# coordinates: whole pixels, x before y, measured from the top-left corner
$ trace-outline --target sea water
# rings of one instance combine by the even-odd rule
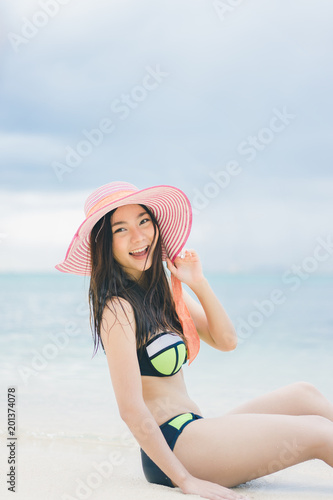
[[[93,343],[89,320],[88,294],[89,278],[57,273],[53,274],[4,274],[0,276],[1,312],[0,357],[0,410],[0,432],[6,435],[7,388],[15,386],[17,407],[16,419],[18,435],[27,438],[60,439],[80,439],[88,442],[101,441],[118,443],[124,436],[124,424],[120,419],[105,355],[101,349],[93,358]],[[200,353],[191,365],[183,368],[189,394],[198,405],[205,417],[217,416],[252,398],[293,382],[303,380],[313,383],[333,402],[333,306],[333,277],[313,275],[296,286],[285,283],[281,274],[215,274],[207,275],[209,282],[238,330],[240,343],[233,352],[220,352],[201,342]]]

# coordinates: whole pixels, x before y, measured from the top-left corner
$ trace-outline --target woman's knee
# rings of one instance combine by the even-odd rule
[[[316,395],[321,395],[320,391],[311,383],[304,381],[299,381],[292,384],[291,383],[291,388],[295,391],[297,395],[304,397],[310,397]]]

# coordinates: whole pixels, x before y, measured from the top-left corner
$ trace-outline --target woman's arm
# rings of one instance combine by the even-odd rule
[[[195,324],[200,338],[213,347],[222,351],[229,351],[235,349],[237,345],[237,334],[229,317],[210,286],[206,278],[191,288],[200,301],[200,305],[183,289],[184,300],[187,306]]]
[[[104,311],[101,332],[101,336],[106,354],[112,383],[121,417],[127,425],[141,447],[145,452],[175,484],[181,486],[191,476],[174,454],[169,447],[160,429],[144,401],[142,394],[142,385],[136,349],[135,324],[133,309],[127,301],[120,299],[125,310],[126,315],[120,305],[114,301],[110,310],[107,306]],[[117,317],[111,312],[115,308]]]
[[[235,349],[237,345],[237,335],[233,325],[225,310],[213,291],[203,274],[201,264],[198,256],[194,250],[187,250],[184,259],[177,257],[172,265],[168,259],[168,267],[170,271],[183,282],[189,286],[199,299],[200,304],[193,299],[184,289],[183,292],[183,297],[201,339],[216,349],[223,351],[229,351]]]

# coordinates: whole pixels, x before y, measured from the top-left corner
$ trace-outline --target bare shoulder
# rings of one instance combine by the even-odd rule
[[[112,338],[115,335],[119,336],[119,332],[122,331],[126,334],[126,337],[135,338],[135,317],[133,307],[127,300],[120,297],[112,297],[111,299],[107,300],[103,312],[101,324],[101,335],[104,345],[104,341],[109,342]]]
[[[129,301],[121,297],[112,297],[106,301],[105,308],[103,312],[107,314],[107,310],[109,310],[113,313],[128,314],[134,314],[133,308]]]

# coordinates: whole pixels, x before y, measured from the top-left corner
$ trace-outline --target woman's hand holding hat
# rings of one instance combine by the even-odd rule
[[[170,272],[177,278],[182,282],[189,286],[190,288],[194,287],[204,279],[204,277],[200,260],[196,252],[192,249],[190,250],[186,250],[176,257],[173,263],[167,257],[167,266]]]

